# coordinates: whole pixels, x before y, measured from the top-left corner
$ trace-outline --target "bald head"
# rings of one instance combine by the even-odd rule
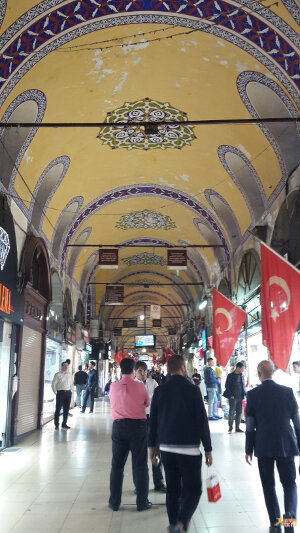
[[[269,360],[264,360],[259,363],[259,364],[257,368],[258,376],[261,381],[265,379],[271,379],[275,370],[273,362]]]

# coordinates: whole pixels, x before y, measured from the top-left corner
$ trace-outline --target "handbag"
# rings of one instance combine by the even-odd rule
[[[206,483],[208,499],[209,502],[217,502],[221,497],[220,485],[218,477],[216,473],[214,473],[206,478]]]

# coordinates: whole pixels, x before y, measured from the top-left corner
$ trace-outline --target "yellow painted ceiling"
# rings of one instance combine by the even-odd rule
[[[231,231],[221,211],[214,210],[205,194],[208,189],[217,192],[227,203],[236,219],[241,238],[253,222],[249,208],[240,190],[221,163],[218,153],[219,146],[234,147],[248,159],[256,172],[267,200],[283,177],[279,162],[273,147],[258,125],[195,125],[193,130],[195,137],[190,144],[178,149],[129,150],[124,148],[113,149],[98,138],[100,127],[84,127],[79,124],[104,122],[108,113],[125,105],[146,98],[167,104],[187,114],[189,120],[245,119],[252,118],[237,89],[237,79],[242,72],[258,73],[275,82],[294,103],[285,86],[263,63],[237,46],[220,37],[199,31],[183,34],[188,28],[155,24],[129,24],[91,32],[64,44],[44,57],[29,69],[8,94],[1,108],[1,116],[19,95],[29,90],[39,90],[46,96],[46,107],[42,122],[61,124],[55,128],[39,128],[22,157],[13,187],[26,209],[32,204],[33,193],[44,170],[56,158],[66,156],[70,162],[68,170],[47,205],[41,228],[42,233],[51,247],[60,217],[66,205],[75,197],[82,197],[82,209],[99,197],[116,188],[140,184],[154,184],[160,187],[169,187],[192,197],[211,213],[226,238],[231,252]],[[86,244],[116,244],[137,239],[156,239],[177,245],[182,241],[191,244],[209,244],[196,227],[193,220],[202,218],[186,206],[167,199],[147,196],[121,199],[103,207],[90,215],[72,236],[72,243],[85,228],[92,228]],[[91,280],[101,283],[114,281],[134,272],[128,281],[132,282],[152,277],[155,282],[161,280],[151,272],[172,276],[165,267],[150,265],[127,266],[122,259],[147,251],[165,257],[165,248],[121,248],[119,271],[98,269]],[[176,227],[167,231],[163,229],[119,229],[115,225],[123,215],[146,209],[171,217]],[[8,0],[6,12],[1,29],[2,33],[24,13],[38,4],[32,0]],[[83,248],[79,254],[74,269],[74,281],[81,287],[82,278],[87,260],[96,248]],[[214,279],[217,259],[212,249],[199,249],[210,280]],[[155,288],[157,303],[164,303],[169,296],[178,303],[182,302],[182,295],[169,286]],[[176,280],[200,282],[201,261],[195,266],[195,261]],[[273,11],[295,29],[297,25],[281,2]],[[97,310],[104,296],[105,285],[98,285],[95,291]],[[188,286],[194,302],[199,298],[199,287]],[[78,123],[73,127],[63,127],[63,123]],[[138,286],[137,290],[147,295],[147,289]],[[126,309],[126,317],[136,312]],[[139,271],[147,271],[148,275],[139,275]],[[130,287],[125,289],[125,294],[133,291]],[[67,266],[70,255],[68,249]]]

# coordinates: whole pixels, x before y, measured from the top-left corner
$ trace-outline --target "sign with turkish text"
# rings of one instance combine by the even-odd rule
[[[242,326],[246,318],[247,313],[241,309],[216,290],[213,288],[213,346],[217,362],[222,366],[226,366],[227,363],[232,353]]]
[[[150,305],[150,318],[155,319],[160,319],[160,305]]]
[[[116,336],[121,336],[122,334],[122,328],[120,327],[114,327],[113,330],[113,334]]]
[[[123,320],[123,327],[126,328],[136,328],[137,326],[137,319],[126,319],[128,320]]]
[[[292,265],[275,252],[261,242],[261,316],[263,344],[267,347],[270,353],[270,357],[276,366],[284,371],[286,371],[291,354],[294,335],[297,329],[300,318],[300,272]]]
[[[99,251],[99,267],[102,269],[117,269],[118,267],[118,249],[110,248],[104,249],[106,248],[100,248]]]
[[[168,249],[167,254],[167,261],[168,269],[171,270],[183,270],[187,268],[187,253],[186,249]]]
[[[123,305],[124,297],[124,287],[120,285],[108,285],[106,288],[105,299],[105,303],[109,305]]]
[[[168,335],[176,335],[176,327],[168,327]]]

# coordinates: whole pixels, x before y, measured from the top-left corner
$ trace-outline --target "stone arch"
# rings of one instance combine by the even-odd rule
[[[224,145],[218,148],[218,155],[223,166],[243,196],[250,213],[253,225],[255,225],[255,221],[264,213],[266,205],[266,197],[260,180],[254,168],[246,156],[239,150],[231,146]]]
[[[260,262],[256,252],[254,249],[251,249],[246,251],[242,257],[238,273],[237,285],[236,290],[236,294],[237,302],[244,300],[246,295],[250,293],[259,287],[261,282],[260,275]]]
[[[297,189],[293,190],[284,200],[279,210],[274,227],[270,246],[282,256],[287,256],[288,261],[294,265],[300,270],[300,240],[299,236],[300,224],[300,185]]]
[[[222,244],[221,241],[211,228],[206,222],[196,218],[194,220],[194,224],[197,229],[205,240],[210,244]],[[227,266],[225,252],[223,248],[214,248],[214,253],[215,257],[219,264],[221,270]]]
[[[223,295],[228,298],[231,298],[231,290],[229,281],[225,278],[223,278],[220,282],[218,286],[218,291]]]
[[[73,276],[75,265],[79,255],[82,249],[79,247],[74,247],[73,249],[72,247],[69,255],[69,259],[67,268],[69,276],[72,278]],[[92,231],[92,227],[88,227],[83,230],[76,239],[74,244],[76,244],[84,246],[84,245],[88,239]]]
[[[82,300],[79,298],[77,302],[75,318],[75,321],[82,324],[83,326],[85,323],[85,315],[84,306]]]
[[[207,200],[215,212],[219,219],[223,222],[232,245],[232,250],[235,250],[240,243],[241,239],[241,233],[239,225],[235,215],[230,206],[227,202],[220,194],[213,190],[207,189],[205,192],[205,196]]]
[[[75,218],[77,213],[81,207],[83,202],[83,197],[79,196],[70,200],[63,210],[56,224],[52,239],[52,250],[54,257],[58,258],[60,249],[63,245],[64,240],[64,236],[73,219]]]
[[[12,193],[15,178],[18,167],[25,152],[38,129],[34,127],[22,128],[3,128],[2,131],[0,123],[0,157],[1,179],[1,187]],[[21,94],[11,103],[2,117],[1,122],[27,122],[32,123],[37,122],[41,122],[46,108],[46,100],[45,96],[41,91],[33,90],[28,90]],[[22,205],[24,211],[24,204],[20,201]]]
[[[63,303],[63,318],[67,321],[73,320],[73,308],[71,294],[70,289],[67,287],[65,291]]]
[[[45,168],[35,187],[31,204],[31,225],[39,234],[41,231],[44,215],[49,204],[59,185],[62,181],[68,169],[70,162],[69,158],[66,156],[62,156],[55,159]]]

